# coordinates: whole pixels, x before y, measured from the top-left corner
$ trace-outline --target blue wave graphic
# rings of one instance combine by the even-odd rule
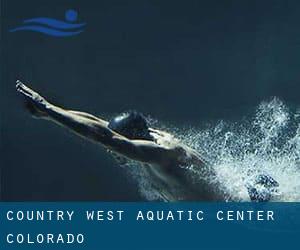
[[[68,31],[70,32],[56,30],[41,26],[37,26],[31,25],[33,26],[26,26],[18,27],[14,29],[10,30],[10,32],[20,31],[25,30],[38,32],[53,36],[59,37],[63,37],[76,35],[82,32],[83,32],[83,30],[75,31]]]
[[[47,25],[52,28],[63,29],[71,29],[83,27],[85,24],[86,23],[73,24],[58,20],[50,18],[46,18],[40,17],[41,18],[36,18],[25,20],[24,19],[23,23],[35,23],[40,24]]]
[[[60,37],[73,36],[83,32],[83,29],[79,29],[86,25],[85,23],[74,23],[77,19],[77,12],[73,10],[67,10],[65,13],[65,17],[66,21],[63,21],[51,18],[41,17],[29,19],[23,21],[24,26],[20,26],[13,29],[9,30],[10,32],[23,31],[32,31],[41,33],[46,34],[51,36]]]

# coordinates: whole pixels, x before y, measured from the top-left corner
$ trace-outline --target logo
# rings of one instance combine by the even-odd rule
[[[30,31],[42,33],[50,36],[59,37],[65,37],[77,35],[82,32],[85,25],[85,23],[74,23],[77,21],[78,13],[74,10],[70,9],[65,12],[65,20],[59,20],[51,18],[44,17],[40,17],[31,19],[24,20],[22,25],[8,31],[12,32],[25,31]]]

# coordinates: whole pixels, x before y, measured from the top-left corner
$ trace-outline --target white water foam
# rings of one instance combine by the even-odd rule
[[[279,184],[279,194],[272,199],[276,201],[300,201],[300,111],[291,112],[285,104],[277,98],[273,98],[272,100],[263,102],[259,105],[254,115],[247,119],[243,119],[239,122],[232,122],[221,121],[213,125],[209,125],[207,129],[201,130],[194,129],[184,130],[176,129],[176,135],[182,142],[195,149],[213,166],[217,174],[218,181],[220,184],[219,190],[227,194],[228,199],[239,201],[248,201],[249,197],[245,185],[250,182],[258,173],[264,173],[273,177]],[[161,198],[160,190],[153,186],[151,182],[151,178],[144,168],[135,164],[130,163],[130,172],[138,184],[141,193],[146,199],[153,200]],[[191,168],[192,174],[197,179],[197,172]],[[205,177],[209,180],[210,177]]]

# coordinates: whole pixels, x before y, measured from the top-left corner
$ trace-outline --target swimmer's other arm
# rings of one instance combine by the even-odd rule
[[[128,158],[148,163],[163,164],[167,161],[170,161],[174,154],[174,149],[162,147],[153,142],[144,140],[130,140],[108,128],[108,122],[90,114],[82,112],[63,109],[50,103],[44,98],[19,81],[17,81],[16,90],[24,96],[36,117],[53,121],[70,129],[81,136],[96,142],[100,143],[111,150],[123,155]]]

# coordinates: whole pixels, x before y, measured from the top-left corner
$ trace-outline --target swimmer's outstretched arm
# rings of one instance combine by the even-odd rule
[[[108,128],[108,122],[90,114],[82,112],[63,109],[50,103],[44,98],[19,81],[17,81],[16,90],[25,97],[26,101],[30,104],[32,109],[37,113],[37,117],[53,121],[68,128],[83,137],[91,140],[100,143],[111,150],[121,154],[131,159],[149,163],[154,163],[161,164],[165,161],[169,160],[170,156],[173,156],[172,149],[162,147],[151,141],[139,140],[130,140],[123,136],[116,133]]]

